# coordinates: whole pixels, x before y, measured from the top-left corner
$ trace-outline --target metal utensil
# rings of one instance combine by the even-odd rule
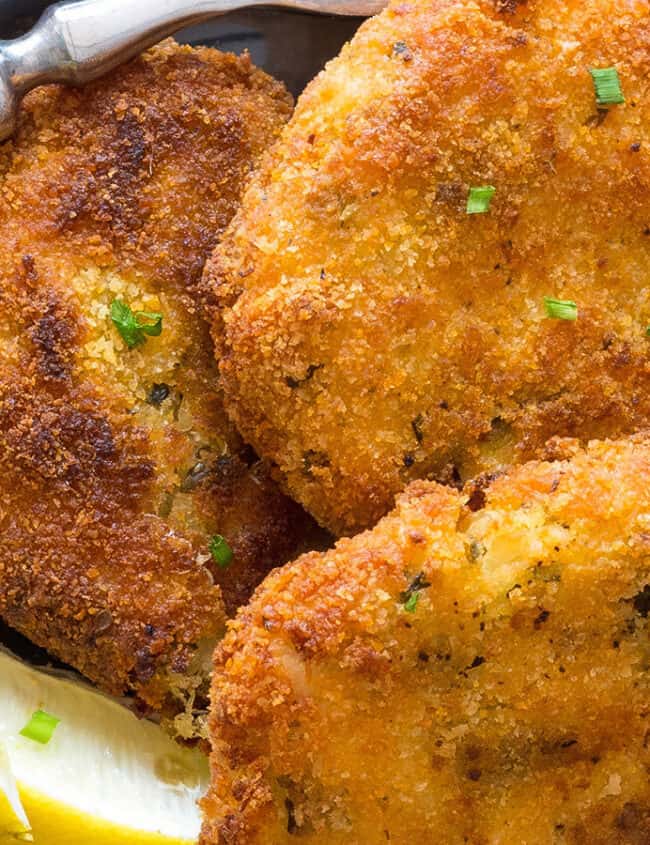
[[[9,41],[0,41],[0,140],[8,137],[15,131],[19,101],[28,91],[41,84],[56,82],[80,85],[98,77],[179,29],[225,13],[255,6],[272,6],[323,14],[366,17],[379,12],[386,4],[386,0],[268,0],[131,0],[79,0],[75,2],[57,3],[49,8],[34,27],[25,36]]]

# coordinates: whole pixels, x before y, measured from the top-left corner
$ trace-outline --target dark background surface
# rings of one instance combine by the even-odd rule
[[[178,40],[186,43],[207,45],[238,54],[248,50],[255,63],[277,78],[283,81],[294,95],[298,95],[308,82],[354,33],[360,23],[360,19],[325,17],[268,9],[256,9],[249,12],[240,12],[220,17],[207,23],[184,30],[177,35]],[[0,0],[0,38],[12,38],[26,31],[49,4],[43,0]],[[53,663],[44,652],[10,630],[0,620],[0,645],[4,644],[17,654],[36,664]]]

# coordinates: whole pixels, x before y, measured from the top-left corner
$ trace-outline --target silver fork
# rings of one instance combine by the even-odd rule
[[[331,15],[367,17],[380,11],[388,0],[238,0],[134,0],[80,0],[80,2],[62,2],[50,7],[35,26],[25,36],[9,41],[0,41],[0,141],[14,132],[20,99],[31,89],[44,83],[57,82],[80,85],[98,77],[179,29],[231,11],[265,5]]]

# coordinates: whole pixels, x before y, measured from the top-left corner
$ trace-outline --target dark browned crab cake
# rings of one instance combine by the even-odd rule
[[[194,708],[213,640],[221,632],[225,615],[245,599],[264,573],[294,553],[310,525],[302,511],[279,492],[265,470],[245,448],[223,412],[210,338],[198,304],[197,285],[205,258],[233,214],[250,171],[290,114],[291,101],[283,87],[242,58],[167,42],[81,91],[51,86],[30,94],[22,106],[17,136],[0,149],[0,615],[14,627],[112,693],[136,692],[144,707]],[[223,534],[234,555],[225,569],[210,557],[209,539]],[[115,301],[122,305],[122,330],[111,320]],[[177,723],[181,735],[194,732],[193,723]],[[130,326],[133,319],[147,325],[147,332]]]

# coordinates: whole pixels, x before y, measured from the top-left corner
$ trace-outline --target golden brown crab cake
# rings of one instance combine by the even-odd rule
[[[301,96],[291,122],[247,192],[240,212],[217,252],[207,277],[222,311],[214,316],[227,404],[241,430],[259,452],[279,464],[291,492],[323,523],[339,534],[370,526],[391,507],[394,495],[415,477],[459,483],[478,473],[530,458],[550,436],[603,437],[634,430],[650,419],[650,349],[646,331],[650,316],[646,281],[650,275],[650,99],[646,85],[650,49],[650,2],[603,0],[395,0],[385,12],[363,25],[354,39]],[[544,297],[577,303],[577,321],[549,318]],[[599,107],[591,70],[607,70],[597,90],[610,105]],[[471,189],[493,187],[495,195],[471,195],[477,213],[466,213]]]
[[[204,680],[199,644],[215,637],[223,627],[222,585],[227,610],[234,610],[268,569],[294,554],[309,524],[302,511],[283,496],[243,444],[223,410],[211,342],[196,293],[204,259],[233,214],[251,170],[290,114],[291,102],[285,88],[241,58],[166,42],[103,79],[79,90],[49,86],[29,95],[22,106],[17,136],[0,148],[0,612],[7,622],[114,694],[134,690],[147,706],[159,707],[171,693]],[[234,555],[227,570],[210,557],[209,540],[223,534]]]
[[[329,553],[310,553],[270,575],[234,621],[216,653],[211,722],[213,787],[204,801],[203,845],[282,845],[292,843],[428,845],[520,845],[618,845],[650,842],[650,649],[648,643],[650,589],[650,437],[636,435],[624,441],[594,441],[583,451],[574,440],[556,443],[556,461],[528,463],[464,493],[432,482],[416,481],[398,499],[396,508],[371,531],[341,541]]]

